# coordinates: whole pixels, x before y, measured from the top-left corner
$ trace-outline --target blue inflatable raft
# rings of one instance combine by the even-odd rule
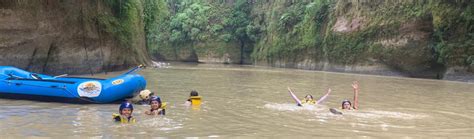
[[[143,76],[136,74],[135,72],[142,68],[139,66],[121,75],[107,79],[72,77],[51,76],[33,73],[24,70],[9,66],[0,66],[0,98],[36,100],[41,101],[75,103],[109,103],[122,100],[127,97],[132,97],[134,94],[146,88],[146,81]]]

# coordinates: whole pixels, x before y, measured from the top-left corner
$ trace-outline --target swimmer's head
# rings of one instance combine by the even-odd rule
[[[305,96],[305,100],[313,100],[313,96],[309,94]]]
[[[351,102],[350,101],[346,99],[347,100],[343,100],[341,106],[342,104],[342,109],[351,109]]]
[[[199,96],[197,91],[193,90],[190,92],[190,96]]]
[[[141,92],[140,90],[139,96],[141,99],[146,100],[150,98],[150,97],[153,93],[149,90],[142,90]]]
[[[160,108],[162,104],[161,99],[159,96],[155,96],[151,97],[150,101],[150,105],[153,110],[159,109]]]
[[[128,117],[129,115],[130,117],[133,111],[133,105],[129,102],[126,101],[122,103],[121,104],[119,108],[119,113],[122,115],[124,115]]]
[[[158,96],[152,96],[150,99],[150,103],[155,101],[159,103],[161,103],[161,98]]]

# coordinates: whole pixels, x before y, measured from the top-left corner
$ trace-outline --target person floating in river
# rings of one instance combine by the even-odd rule
[[[308,96],[307,94],[303,100],[301,100],[302,104],[312,104],[310,105],[316,104],[316,101],[314,100],[312,95],[308,94]]]
[[[150,99],[153,95],[154,97],[154,92],[149,91],[151,90],[146,89],[141,91],[140,90],[139,94],[128,100],[134,104],[143,105],[149,105],[150,101]]]
[[[126,101],[122,103],[121,104],[119,108],[119,113],[121,114],[113,114],[113,118],[115,122],[126,123],[135,123],[136,121],[136,120],[132,115],[133,110],[133,106],[131,102]]]
[[[289,91],[291,97],[296,101],[298,107],[299,106],[303,106],[303,104],[311,104],[309,105],[321,104],[326,98],[327,100],[327,98],[331,92],[331,88],[328,88],[327,93],[321,97],[316,101],[315,102],[311,94],[306,95],[304,99],[303,100],[299,100],[293,92],[290,87],[288,87],[288,91]]]
[[[328,97],[331,92],[331,88],[328,88],[327,93],[321,97],[316,101],[314,100],[312,95],[309,94],[305,96],[305,99],[301,101],[303,105],[304,104],[312,104],[312,105],[316,104],[320,104]]]
[[[196,90],[192,90],[190,93],[190,96],[185,103],[185,105],[189,106],[193,105],[191,106],[200,106],[201,104],[201,96],[199,96],[198,92]]]
[[[162,99],[158,96],[154,96],[150,98],[150,102],[149,104],[150,106],[150,110],[145,111],[145,114],[150,115],[165,115],[165,113],[166,103],[162,103],[161,100]]]
[[[143,105],[146,104],[150,104],[151,98],[153,97],[154,93],[147,89],[140,91],[139,96],[141,100],[138,101],[138,103]]]
[[[359,89],[359,85],[358,81],[354,81],[352,85],[352,86],[354,93],[354,101],[353,99],[354,105],[352,105],[351,101],[347,100],[348,99],[343,100],[341,105],[341,109],[346,110],[357,110],[358,108],[358,97]]]

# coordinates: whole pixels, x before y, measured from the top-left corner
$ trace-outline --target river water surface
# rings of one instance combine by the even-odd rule
[[[423,138],[434,137],[455,137],[474,138],[474,84],[470,83],[446,81],[336,73],[233,65],[191,64],[181,64],[177,63],[168,68],[141,70],[140,74],[144,75],[148,82],[148,88],[160,96],[164,102],[168,102],[167,116],[145,116],[144,112],[149,106],[136,105],[133,114],[137,119],[137,124],[117,124],[112,122],[111,115],[118,112],[118,104],[86,105],[38,102],[32,101],[0,99],[0,134],[4,137],[91,137],[106,138],[129,137],[218,137],[222,138],[237,137],[276,137],[280,138],[315,137],[374,137],[378,138],[393,137]],[[344,111],[344,115],[335,115],[329,112],[328,108],[339,108],[341,100],[353,98],[351,83],[355,80],[360,81],[360,111]],[[322,105],[298,107],[288,94],[287,87],[291,87],[297,96],[302,97],[310,93],[316,98],[324,94],[327,88],[332,88],[332,93]],[[196,89],[203,98],[203,105],[199,108],[187,107],[183,105],[192,89]],[[98,77],[107,77],[119,73],[109,73]]]

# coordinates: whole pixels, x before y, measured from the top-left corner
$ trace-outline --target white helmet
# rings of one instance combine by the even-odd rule
[[[141,91],[140,92],[139,97],[142,99],[149,99],[150,95],[151,97],[152,92],[146,89]]]

